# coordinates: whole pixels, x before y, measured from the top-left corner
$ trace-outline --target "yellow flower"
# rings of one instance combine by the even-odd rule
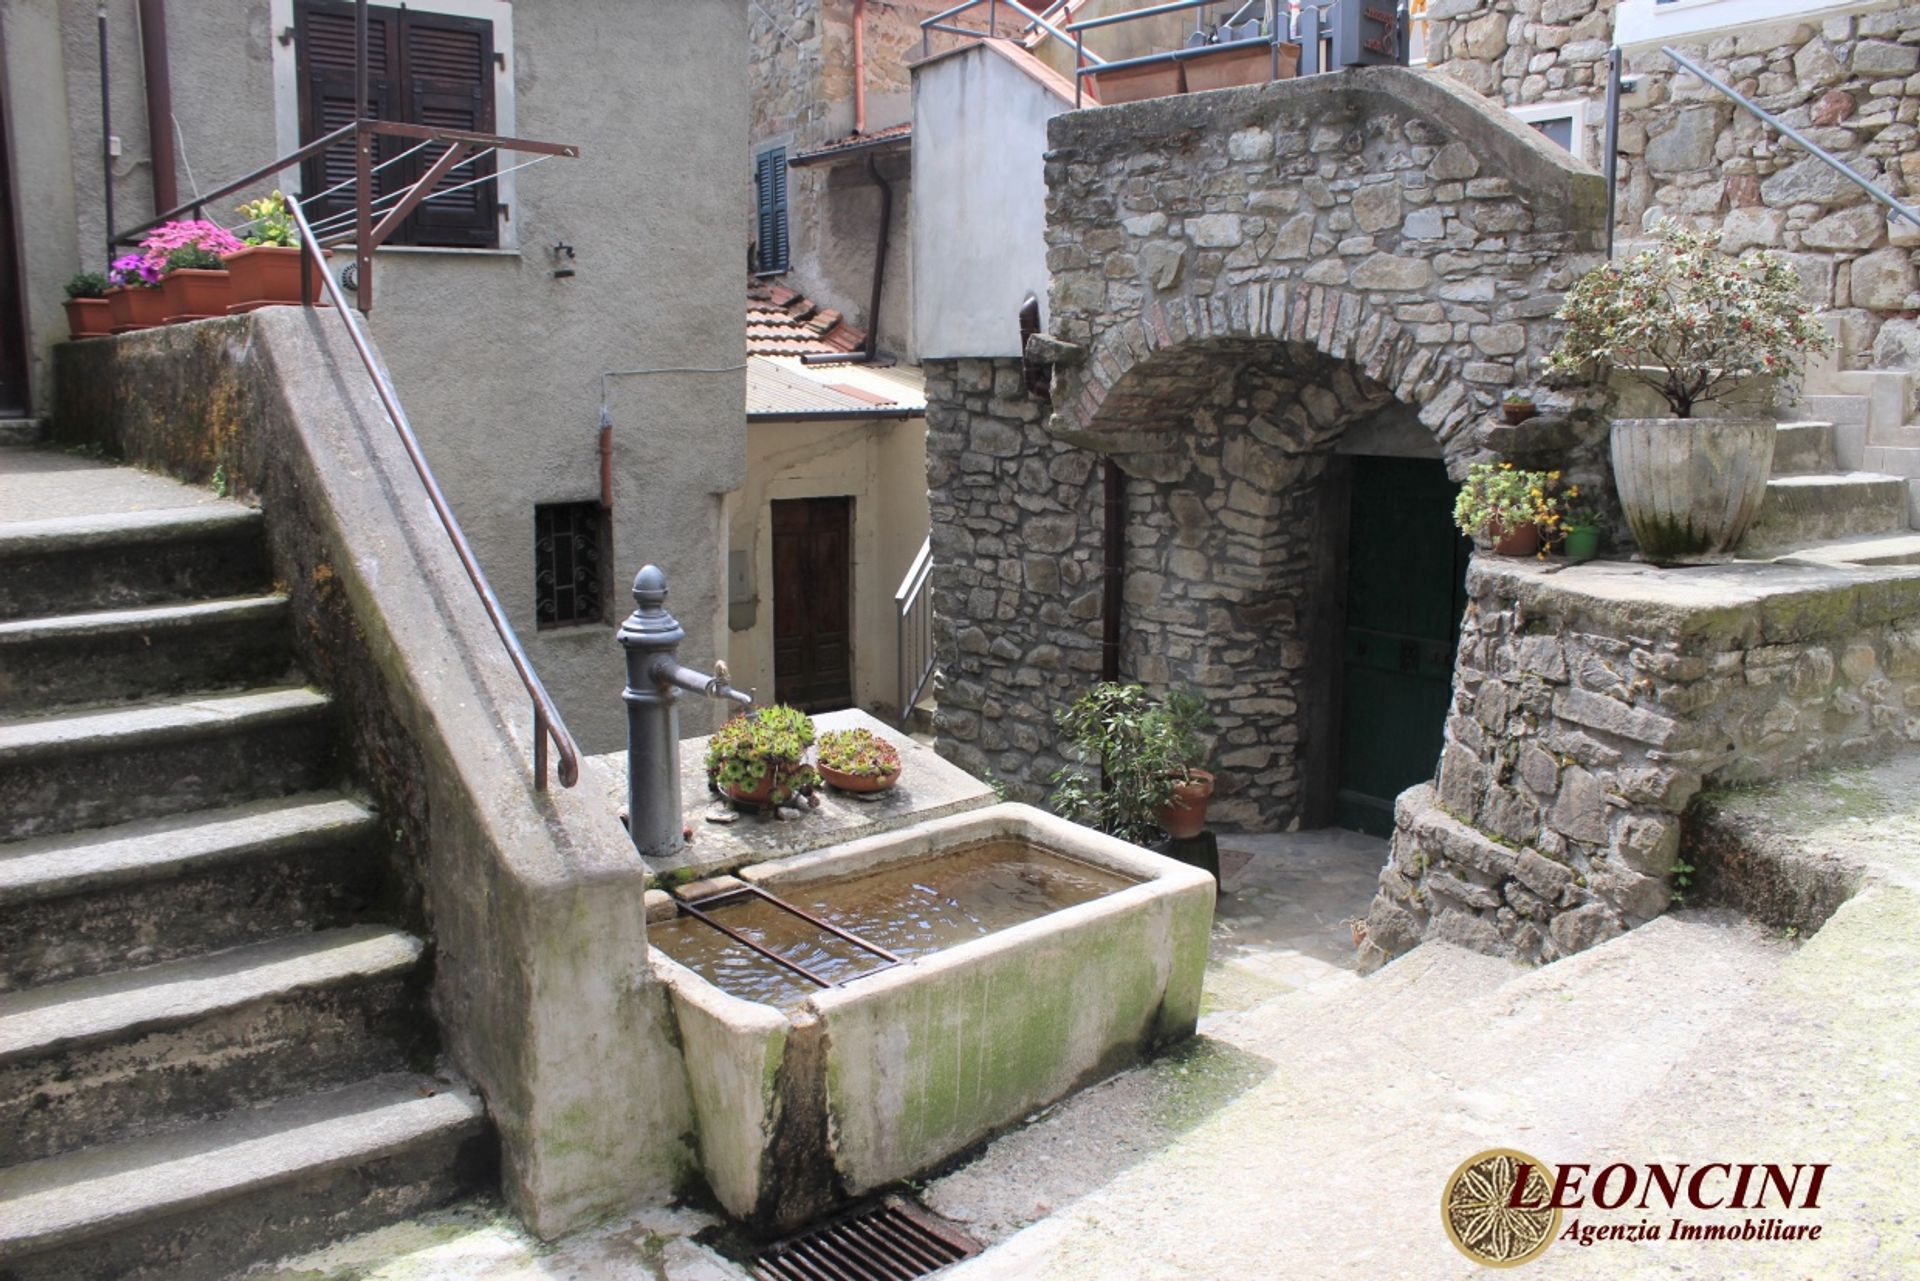
[[[1580,491],[1578,485],[1570,486],[1567,492],[1567,496],[1571,498],[1575,498],[1579,496]]]

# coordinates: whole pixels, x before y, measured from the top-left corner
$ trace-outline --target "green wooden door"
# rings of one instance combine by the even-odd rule
[[[1451,511],[1455,488],[1438,461],[1358,456],[1352,460],[1340,722],[1341,734],[1335,820],[1341,826],[1384,836],[1392,832],[1392,804],[1399,791],[1434,777],[1450,697],[1453,658],[1465,601],[1464,580],[1471,543],[1452,526]]]

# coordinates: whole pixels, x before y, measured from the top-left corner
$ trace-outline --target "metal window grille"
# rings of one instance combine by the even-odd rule
[[[603,511],[595,501],[539,505],[535,507],[536,621],[539,628],[602,623]]]

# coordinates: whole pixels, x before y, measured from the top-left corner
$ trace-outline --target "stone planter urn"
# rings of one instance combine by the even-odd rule
[[[1754,419],[1630,418],[1613,420],[1611,435],[1611,456],[1617,493],[1643,558],[1660,564],[1727,560],[1758,513],[1771,470],[1777,425],[1770,421]]]

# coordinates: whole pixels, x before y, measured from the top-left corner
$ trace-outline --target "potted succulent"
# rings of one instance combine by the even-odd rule
[[[1832,342],[1801,299],[1797,275],[1781,256],[1766,250],[1734,259],[1719,252],[1719,232],[1696,232],[1667,221],[1658,228],[1659,245],[1624,261],[1600,264],[1575,283],[1556,315],[1568,325],[1547,364],[1556,372],[1600,376],[1615,370],[1659,393],[1671,411],[1671,417],[1615,419],[1610,450],[1619,497],[1643,557],[1659,562],[1724,558],[1736,546],[1758,511],[1771,469],[1776,424],[1760,418],[1701,417],[1701,410],[1719,406],[1746,381],[1770,374],[1776,388],[1791,383],[1807,353],[1826,349]]]
[[[79,272],[69,279],[65,286],[66,299],[65,308],[69,324],[70,338],[77,340],[89,337],[110,335],[113,325],[111,306],[106,296],[111,283],[104,274],[96,272]]]
[[[301,258],[297,229],[282,193],[276,190],[270,196],[238,206],[238,211],[250,220],[241,230],[242,247],[222,256],[231,276],[230,313],[238,314],[266,306],[301,303]],[[312,280],[311,295],[316,302],[325,301],[318,265],[308,268]]]
[[[1543,540],[1553,542],[1563,517],[1563,498],[1557,492],[1561,472],[1518,469],[1510,462],[1473,464],[1456,498],[1453,515],[1457,528],[1501,556],[1525,557],[1540,553]],[[1571,487],[1565,497],[1578,497],[1578,487]]]
[[[1068,741],[1073,762],[1054,772],[1051,804],[1057,814],[1138,844],[1152,841],[1161,830],[1179,839],[1196,835],[1202,830],[1215,779],[1200,766],[1208,752],[1199,731],[1207,724],[1204,703],[1195,695],[1176,692],[1156,701],[1138,684],[1100,683],[1058,714],[1057,720]]]
[[[1598,552],[1602,526],[1598,513],[1588,508],[1569,508],[1560,526],[1562,537],[1561,548],[1569,563],[1580,563],[1594,559]],[[1577,488],[1568,491],[1577,497]]]
[[[895,746],[864,728],[830,731],[819,735],[816,754],[818,771],[828,785],[841,790],[857,793],[873,793],[888,790],[898,781],[902,768],[901,757]]]
[[[167,324],[180,323],[226,315],[229,296],[229,276],[218,253],[197,243],[182,246],[167,252],[161,285],[166,298]]]
[[[815,738],[814,723],[804,713],[786,705],[774,705],[731,719],[710,737],[705,762],[711,786],[737,802],[767,808],[788,804],[819,787],[819,777],[804,759]]]
[[[1505,422],[1509,425],[1518,425],[1537,415],[1536,405],[1530,394],[1515,388],[1506,393],[1502,403],[1502,411]]]
[[[166,312],[164,296],[160,288],[161,264],[142,254],[134,253],[122,256],[111,264],[108,275],[112,285],[107,294],[112,320],[111,333],[118,334],[156,327],[165,323]]]

